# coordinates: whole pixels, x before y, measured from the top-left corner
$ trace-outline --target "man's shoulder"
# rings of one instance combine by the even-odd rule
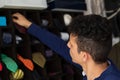
[[[119,80],[120,78],[120,72],[118,72],[116,73],[110,74],[106,76],[104,80]]]
[[[120,72],[115,66],[114,69],[110,69],[112,70],[107,72],[110,72],[104,76],[105,79],[103,80],[119,80],[120,78]]]

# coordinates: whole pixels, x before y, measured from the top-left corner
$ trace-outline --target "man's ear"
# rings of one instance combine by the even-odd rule
[[[85,63],[88,59],[89,57],[89,54],[87,52],[83,51],[80,52],[80,53],[82,57],[82,59]]]

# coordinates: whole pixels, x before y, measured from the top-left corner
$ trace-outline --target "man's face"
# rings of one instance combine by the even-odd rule
[[[72,59],[72,61],[76,63],[80,63],[80,52],[79,54],[77,49],[78,47],[76,43],[76,39],[77,37],[70,34],[70,38],[68,44],[67,45],[70,49],[70,55]]]

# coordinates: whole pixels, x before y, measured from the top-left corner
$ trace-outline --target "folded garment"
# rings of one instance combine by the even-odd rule
[[[19,68],[16,72],[12,72],[10,75],[10,80],[19,80],[23,78],[24,76],[24,72],[20,69]]]
[[[2,62],[6,65],[7,69],[13,72],[17,72],[16,71],[18,68],[18,66],[15,61],[11,58],[4,54],[1,54],[1,58]]]
[[[26,59],[21,56],[22,55],[17,54],[18,61],[19,59],[25,66],[26,67],[30,70],[33,71],[34,67],[34,66],[31,60],[30,59]]]
[[[0,26],[3,26],[1,27],[5,26],[4,27],[8,25],[7,24],[6,17],[4,16],[0,16]]]
[[[44,68],[44,66],[46,62],[46,60],[44,56],[39,52],[36,52],[32,54],[32,56],[33,62],[34,62],[41,67]]]
[[[12,41],[12,35],[9,33],[3,33],[3,34],[2,38],[4,43],[7,44],[11,43]]]
[[[49,0],[51,1],[48,0],[48,6],[49,4],[48,9],[49,10],[53,9],[51,10],[56,11],[63,11],[76,12],[83,12],[87,10],[87,6],[86,5],[85,0],[51,0],[53,1]]]
[[[25,34],[27,31],[25,28],[17,24],[15,24],[16,29],[21,33]]]
[[[22,37],[21,37],[17,35],[15,36],[16,40],[16,44],[18,44],[23,41]]]
[[[50,57],[52,57],[54,53],[53,52],[52,50],[46,50],[45,52],[45,56],[49,58]]]
[[[1,61],[0,64],[0,71],[2,71],[3,67]]]
[[[33,70],[32,72],[33,80],[41,80],[41,78],[38,72],[36,71],[38,70]]]

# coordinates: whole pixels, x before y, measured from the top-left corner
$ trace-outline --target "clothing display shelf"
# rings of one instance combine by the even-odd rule
[[[47,10],[43,11],[35,10],[26,10],[8,9],[0,9],[0,16],[5,17],[6,19],[6,26],[0,26],[0,61],[2,65],[2,71],[0,71],[0,76],[1,80],[12,80],[15,78],[21,78],[21,80],[69,80],[82,80],[81,78],[81,74],[70,64],[64,60],[61,56],[57,55],[55,52],[50,49],[36,38],[27,33],[26,29],[21,27],[18,25],[12,22],[12,14],[16,12],[19,12],[25,16],[31,21],[36,24],[42,27],[43,28],[47,29],[51,32],[55,34],[59,37],[60,37],[60,32],[65,32],[67,28],[64,24],[63,16],[65,13],[69,13],[72,17],[74,17],[79,14],[83,14],[81,13],[73,12],[69,12],[51,11]],[[42,56],[43,54],[42,58],[44,60],[45,64],[44,63],[40,63],[36,64],[37,61],[38,60],[42,60],[40,59],[33,59],[36,60],[35,62],[33,61],[32,56],[35,52],[41,53]],[[13,72],[9,70],[13,67],[15,67],[15,63],[16,63],[18,67],[17,71]],[[26,64],[27,61],[32,62],[31,64],[33,63],[33,71],[31,68],[31,70],[29,69],[31,65],[29,64]],[[38,64],[44,64],[44,66],[42,67]],[[3,53],[6,57],[5,59],[2,55],[3,55]],[[10,61],[4,62],[8,59],[10,59]],[[14,76],[18,74],[19,73],[20,75],[18,76]],[[18,59],[18,55],[22,57],[19,57]],[[34,55],[34,58],[37,58],[37,56],[35,57]],[[9,67],[11,66],[12,64],[12,67]]]

